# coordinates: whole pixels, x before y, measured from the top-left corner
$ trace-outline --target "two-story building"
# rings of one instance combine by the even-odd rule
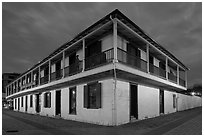
[[[158,116],[161,114],[165,114],[196,107],[201,105],[201,98],[197,97],[184,95],[178,92],[186,90],[187,84],[187,67],[173,55],[151,38],[140,28],[118,10],[116,9],[76,36],[75,38],[61,46],[40,62],[25,72],[17,79],[7,86],[7,99],[13,100],[14,106],[14,110],[24,112],[54,117],[60,117],[67,119],[104,125],[118,125],[130,122],[136,119],[141,119]]]

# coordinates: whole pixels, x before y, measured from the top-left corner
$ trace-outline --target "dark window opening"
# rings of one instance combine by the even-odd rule
[[[44,94],[44,107],[46,108],[50,108],[51,106],[51,92],[48,92]]]
[[[176,96],[177,95],[173,94],[173,108],[176,108]]]
[[[101,108],[101,83],[100,83],[96,82],[98,83],[89,84],[86,86],[84,86],[84,107],[87,108],[96,109]]]
[[[30,95],[30,107],[33,107],[33,97],[34,96]]]
[[[21,97],[21,107],[23,107],[23,97]]]

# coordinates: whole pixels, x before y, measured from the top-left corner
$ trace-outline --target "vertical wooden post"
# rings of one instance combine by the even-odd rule
[[[39,74],[38,81],[38,85],[40,85],[40,80],[41,76],[40,71],[40,65],[39,68]]]
[[[185,70],[185,83],[186,89],[188,85],[187,84],[187,70]]]
[[[180,76],[179,71],[179,66],[177,64],[177,84],[179,84],[179,74]]]
[[[62,52],[63,56],[62,61],[62,67],[63,65],[62,70],[62,76],[64,79],[65,75],[65,51]]]
[[[82,62],[83,65],[82,72],[84,72],[85,68],[85,40],[84,38],[82,42],[83,46],[82,48],[83,56],[83,61],[82,59],[83,63]]]
[[[48,82],[52,81],[51,80],[51,60],[49,60],[49,67],[48,71],[49,69],[48,76]]]
[[[117,20],[115,19],[113,19],[113,41],[114,55],[114,60],[117,61]]]
[[[147,67],[147,73],[149,73],[149,44],[146,44],[146,55]]]
[[[168,81],[168,58],[166,56],[166,78]]]

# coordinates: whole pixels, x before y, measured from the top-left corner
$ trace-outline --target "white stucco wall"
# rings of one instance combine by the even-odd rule
[[[159,116],[159,89],[149,87],[141,85],[138,85],[138,118],[141,119],[148,118],[152,117]]]
[[[117,83],[116,92],[116,117],[117,125],[128,123],[130,119],[130,100],[129,93],[130,95],[129,86],[130,88],[129,82],[125,82],[117,80],[116,85]]]
[[[107,79],[109,80],[98,81],[103,84],[102,85],[101,95],[102,97],[102,108],[98,109],[90,109],[84,108],[84,85],[86,84],[76,85],[77,90],[76,93],[76,106],[77,115],[69,114],[69,88],[65,88],[61,90],[62,97],[61,112],[61,117],[68,119],[85,122],[98,124],[103,125],[112,125],[112,98],[113,80],[111,79]]]
[[[164,113],[166,114],[176,112],[176,108],[173,107],[173,95],[176,95],[177,98],[177,93],[165,90],[164,91]]]
[[[202,98],[195,96],[190,96],[178,93],[178,111],[180,111],[193,108],[196,107],[198,107],[202,105]]]

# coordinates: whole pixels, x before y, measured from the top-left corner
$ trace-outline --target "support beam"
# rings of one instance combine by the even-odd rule
[[[115,19],[113,19],[113,41],[114,55],[114,59],[117,63],[117,20]]]
[[[83,64],[82,72],[84,72],[85,68],[85,40],[84,38],[82,42],[83,48],[82,46],[83,58],[82,62],[83,61],[82,65]]]
[[[166,56],[166,78],[168,81],[168,58]]]
[[[179,76],[180,78],[179,74],[180,76],[179,71],[179,66],[177,64],[177,84],[179,84]]]
[[[146,44],[146,55],[147,67],[147,73],[151,73],[149,71],[149,44]]]

